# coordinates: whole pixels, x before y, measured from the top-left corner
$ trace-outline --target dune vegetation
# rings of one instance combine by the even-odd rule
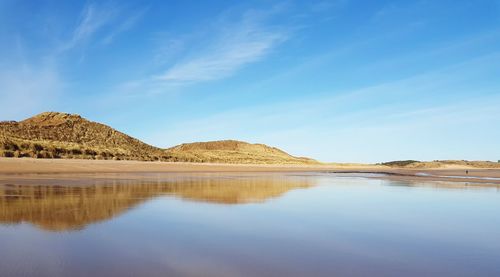
[[[20,158],[24,157],[52,159],[56,158],[71,159],[122,160],[182,162],[248,164],[321,164],[317,161],[309,158],[293,156],[277,148],[261,144],[255,144],[234,140],[229,140],[187,143],[164,149],[150,145],[103,124],[90,121],[78,115],[55,112],[45,112],[22,121],[6,121],[0,122],[0,157]],[[455,160],[440,160],[432,161],[402,160],[380,163],[379,165],[395,168],[417,169],[422,168],[450,168],[459,167],[482,168],[500,168],[500,162]]]
[[[51,112],[47,112],[19,122],[12,121],[0,122],[0,147],[1,155],[5,157],[61,158],[100,159],[115,159],[151,160],[168,159],[161,149],[151,146],[102,124],[86,120],[78,115]]]
[[[163,149],[150,145],[116,130],[106,125],[90,121],[78,115],[54,112],[45,112],[20,122],[14,121],[8,121],[0,122],[0,156],[7,157],[17,157],[83,159],[99,159],[182,162],[203,162],[259,164],[304,164],[319,163],[311,159],[292,156],[281,150],[261,144],[252,144],[244,142],[231,140],[184,144],[167,149]]]
[[[200,162],[231,163],[266,164],[317,164],[318,162],[312,159],[301,157],[294,157],[279,149],[262,144],[252,144],[245,142],[233,140],[225,140],[221,141],[201,142],[183,144],[167,149],[166,152],[173,156],[177,157],[183,160],[190,160]]]

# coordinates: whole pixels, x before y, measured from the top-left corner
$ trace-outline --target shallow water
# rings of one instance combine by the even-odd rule
[[[329,174],[246,174],[142,174],[59,175],[14,175],[0,177],[0,276],[424,276],[500,276],[500,190],[499,186],[451,182],[407,182]]]
[[[442,178],[463,179],[470,179],[485,180],[496,181],[500,180],[500,178],[498,177],[485,177],[471,176],[467,176],[447,175],[437,175],[426,173],[418,173],[414,174],[417,176],[430,177],[438,178]]]

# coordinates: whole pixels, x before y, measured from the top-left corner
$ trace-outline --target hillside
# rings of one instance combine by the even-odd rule
[[[8,121],[0,122],[0,156],[9,157],[64,158],[97,159],[131,160],[152,161],[198,162],[238,163],[253,164],[301,164],[318,163],[311,159],[294,157],[278,149],[261,144],[253,144],[237,141],[220,141],[184,144],[167,149],[163,149],[149,145],[116,130],[106,125],[90,121],[78,115],[72,114],[52,112],[45,112],[20,122]]]
[[[12,121],[0,122],[0,149],[2,156],[13,157],[58,158],[110,159],[157,160],[163,155],[162,150],[144,143],[105,125],[87,120],[78,115],[52,112],[46,112],[19,122]]]
[[[245,142],[233,140],[224,140],[222,141],[216,141],[189,143],[179,145],[165,150],[169,155],[196,162],[232,163],[259,164],[317,164],[318,162],[309,158],[297,157],[292,156],[282,150],[262,144],[252,144]]]

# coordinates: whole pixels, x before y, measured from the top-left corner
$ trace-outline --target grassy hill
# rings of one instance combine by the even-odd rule
[[[90,121],[78,115],[54,112],[45,112],[20,122],[12,121],[0,122],[0,156],[9,157],[64,158],[99,159],[188,162],[202,162],[272,164],[295,164],[318,163],[311,159],[294,157],[278,149],[261,144],[253,144],[237,141],[221,141],[184,144],[167,149],[163,149],[149,145],[114,129],[106,125]]]
[[[178,157],[185,160],[189,160],[197,162],[234,163],[261,164],[317,164],[318,162],[309,158],[297,157],[292,156],[282,150],[262,144],[252,144],[245,142],[233,140],[224,140],[222,141],[196,142],[183,144],[167,149],[166,152],[172,156]]]
[[[156,160],[164,154],[162,150],[144,143],[105,125],[87,120],[78,115],[52,112],[46,112],[19,122],[12,121],[6,122],[0,122],[0,148],[3,156],[10,157],[60,158],[108,159]]]

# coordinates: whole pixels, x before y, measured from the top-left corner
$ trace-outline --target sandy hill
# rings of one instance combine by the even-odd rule
[[[53,112],[45,112],[19,122],[14,121],[0,122],[0,148],[4,156],[19,157],[58,158],[124,159],[149,160],[155,160],[163,154],[162,150],[144,143],[105,125],[87,120],[78,115]]]
[[[8,121],[0,122],[0,156],[11,157],[62,158],[137,160],[153,161],[206,162],[260,164],[296,164],[317,163],[316,161],[306,158],[294,157],[278,149],[261,144],[251,144],[239,141],[220,141],[184,144],[167,149],[162,149],[147,144],[103,124],[90,121],[78,115],[54,112],[45,112],[20,122]]]
[[[500,162],[482,161],[453,160],[446,160],[426,161],[406,160],[401,161],[394,161],[382,163],[384,165],[396,168],[440,168],[444,169],[461,168],[500,168]]]
[[[262,144],[253,144],[245,142],[233,140],[224,140],[222,141],[196,142],[183,144],[167,149],[166,152],[173,156],[179,157],[183,159],[198,162],[231,163],[264,164],[313,164],[318,163],[317,161],[307,158],[293,156],[279,149]]]

